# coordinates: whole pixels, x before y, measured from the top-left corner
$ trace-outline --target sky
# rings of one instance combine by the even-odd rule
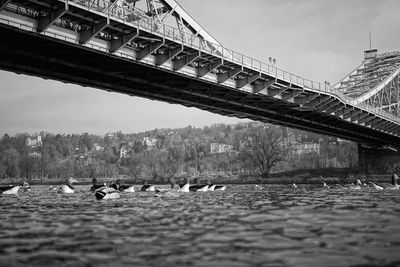
[[[306,78],[321,82],[328,81],[333,85],[362,63],[364,49],[369,49],[369,32],[372,31],[372,47],[381,52],[400,50],[400,37],[398,33],[400,1],[396,0],[250,0],[243,1],[235,0],[178,0],[182,7],[215,38],[226,47],[243,54],[267,62],[269,57],[275,58],[277,67]],[[189,126],[201,127],[217,123],[237,123],[239,119],[226,117],[197,109],[135,97],[29,76],[16,74],[0,70],[0,136],[6,133],[13,135],[17,133],[37,133],[42,131],[54,133],[83,133],[102,134],[119,131],[126,133],[132,133],[159,128],[175,128]]]

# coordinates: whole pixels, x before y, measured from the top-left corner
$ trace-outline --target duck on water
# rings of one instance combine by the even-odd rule
[[[30,190],[29,182],[28,184],[25,180],[22,184],[16,185],[4,185],[0,186],[0,196],[1,194],[6,195],[10,195],[17,194],[19,190],[27,191],[31,191]]]
[[[0,186],[0,194],[7,195],[17,194],[19,189],[23,186],[21,185],[8,185],[4,186]]]
[[[143,181],[143,186],[141,187],[141,191],[149,192],[153,192],[156,191],[155,186],[147,183],[149,182],[146,180]]]
[[[118,191],[123,192],[135,192],[135,188],[134,185],[121,185],[120,179],[117,179],[115,183],[109,186],[111,187]]]
[[[393,174],[391,178],[391,184],[386,183],[381,186],[377,185],[372,182],[369,183],[374,189],[379,190],[387,189],[392,190],[399,190],[400,188],[399,183],[398,185],[398,181],[400,178],[395,174]]]
[[[190,182],[189,177],[188,179],[187,177],[186,182],[187,183],[179,185],[179,191],[184,192],[197,192],[216,191],[224,191],[226,188],[226,186],[220,185],[211,184],[209,180],[207,184],[200,184],[199,180],[196,177],[194,180],[195,185],[191,185]]]
[[[67,183],[63,185],[59,188],[57,192],[60,193],[64,194],[68,194],[75,193],[76,190],[75,189],[72,185],[73,183],[77,183],[78,182],[75,178],[71,177],[65,182]]]
[[[91,186],[90,191],[94,191],[98,190],[107,186],[106,183],[100,184],[98,184],[98,182],[96,178],[93,178],[92,181],[92,188]]]
[[[100,200],[105,199],[103,200],[111,199],[115,199],[120,197],[120,195],[118,191],[115,188],[111,187],[103,187],[105,188],[101,188],[96,191],[95,192],[95,196],[97,200]]]

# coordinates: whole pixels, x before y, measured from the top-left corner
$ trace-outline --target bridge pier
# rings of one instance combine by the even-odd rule
[[[400,166],[400,152],[388,149],[376,148],[371,148],[365,147],[359,144],[358,143],[359,166],[361,171],[365,174],[380,173],[384,173],[388,171],[397,164]]]

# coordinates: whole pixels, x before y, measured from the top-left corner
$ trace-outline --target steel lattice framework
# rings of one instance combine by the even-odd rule
[[[360,66],[341,81],[335,85],[336,89],[353,98],[358,103],[364,103],[377,109],[390,113],[397,117],[400,117],[400,111],[399,107],[400,103],[400,87],[399,83],[400,79],[400,51],[390,52],[381,54],[375,49],[365,51],[364,60]]]

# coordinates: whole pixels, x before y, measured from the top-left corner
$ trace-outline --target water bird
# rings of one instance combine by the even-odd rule
[[[200,185],[198,179],[196,178],[194,179],[195,185],[190,185],[189,187],[189,191],[196,192],[203,192],[208,191],[208,189],[209,185],[205,184],[206,185]]]
[[[353,183],[349,185],[349,189],[358,190],[362,189],[361,188],[362,182],[361,183],[360,179],[356,179]]]
[[[216,186],[215,184],[209,184],[208,191],[214,191]]]
[[[110,187],[114,188],[114,189],[119,191],[122,192],[135,192],[135,188],[134,185],[122,185],[121,186],[120,181],[121,180],[117,179],[115,184],[110,185]]]
[[[143,186],[141,187],[141,191],[152,192],[156,191],[155,186],[150,184],[148,184],[147,180],[144,180],[143,182]]]
[[[254,188],[257,189],[262,189],[264,187],[261,186],[256,184],[255,186],[254,184]]]
[[[369,183],[372,187],[373,188],[377,190],[383,190],[383,187],[379,186],[372,182],[369,182]]]
[[[0,194],[7,195],[17,194],[19,189],[23,186],[21,185],[7,185],[5,186],[1,186],[0,189]]]
[[[99,189],[96,191],[95,192],[95,196],[97,200],[98,200],[105,199],[103,200],[111,199],[115,199],[120,197],[120,195],[116,189],[112,187],[104,187],[106,188]]]
[[[296,184],[294,183],[293,182],[292,187],[293,189],[297,189],[298,188]]]
[[[169,179],[170,188],[168,189],[161,190],[157,190],[156,196],[159,197],[163,197],[161,196],[168,197],[176,197],[180,196],[180,188],[176,190],[175,186],[176,186],[175,180],[172,178],[173,179]],[[177,187],[179,187],[178,185]]]
[[[75,178],[71,177],[67,180],[66,184],[62,185],[58,190],[58,193],[68,194],[73,193],[75,193],[75,189],[72,185],[73,183],[77,183],[78,182]]]
[[[50,185],[49,188],[49,190],[57,190],[58,188],[58,187],[54,185]]]
[[[207,183],[208,187],[207,191],[224,191],[226,188],[226,186],[220,185],[211,184],[209,179]]]
[[[393,174],[392,177],[392,184],[388,187],[387,188],[387,189],[391,189],[398,190],[400,188],[397,182],[398,179],[399,181],[399,177],[395,174]]]
[[[329,187],[326,183],[327,182],[323,182],[322,187],[325,189],[330,189],[330,185]]]
[[[178,185],[179,189],[177,190],[180,192],[189,192],[190,184],[189,177],[188,179],[187,177],[186,182],[185,184]]]
[[[30,186],[28,182],[24,181],[20,189],[21,190],[25,191],[25,192],[29,191],[28,192],[31,190]]]
[[[91,186],[90,191],[95,191],[102,188],[106,187],[106,186],[105,182],[104,184],[98,184],[98,182],[96,178],[93,178],[92,181],[92,188]]]
[[[225,191],[226,187],[225,185],[216,185],[214,189],[214,191]]]

